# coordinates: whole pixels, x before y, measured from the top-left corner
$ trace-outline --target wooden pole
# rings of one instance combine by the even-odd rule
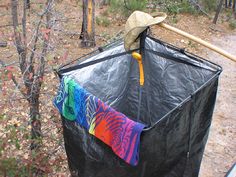
[[[164,23],[161,23],[158,25],[166,29],[167,29],[176,33],[192,40],[212,50],[228,58],[229,59],[230,59],[235,62],[236,62],[236,56],[233,55],[225,51],[220,48],[209,43],[203,40],[188,33],[176,28]]]

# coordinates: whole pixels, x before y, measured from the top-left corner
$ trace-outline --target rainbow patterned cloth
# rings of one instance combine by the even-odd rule
[[[63,117],[67,119],[72,121],[76,121],[79,125],[86,129],[89,133],[101,140],[112,148],[113,152],[128,163],[134,166],[138,164],[139,157],[139,153],[140,135],[145,125],[134,121],[130,119],[123,114],[115,110],[88,92],[77,83],[74,79],[67,76],[64,76],[61,81],[60,87],[57,95],[54,101],[54,104],[57,108]]]

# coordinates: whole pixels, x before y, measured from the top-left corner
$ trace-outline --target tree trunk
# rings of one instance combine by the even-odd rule
[[[80,37],[78,38],[83,39],[83,35],[84,31],[83,32],[84,28],[84,22],[83,20],[82,24],[80,36]]]
[[[30,9],[30,0],[27,0],[27,9]]]
[[[236,0],[234,0],[233,3],[233,11],[234,17],[236,20],[236,9],[235,11],[236,7]]]
[[[228,8],[228,0],[225,0],[225,8]]]
[[[93,0],[83,0],[83,22],[82,37],[82,41],[81,43],[82,47],[91,47],[95,46],[95,22],[94,18],[95,14],[95,1]]]
[[[223,0],[220,0],[220,2],[217,8],[217,10],[214,18],[213,23],[216,24],[219,16],[219,14],[221,10],[223,4]]]
[[[41,143],[41,135],[42,137],[41,128],[40,116],[39,109],[39,96],[37,95],[32,96],[32,97],[29,102],[30,107],[30,111],[31,129],[31,140],[32,140],[30,148],[35,150],[39,148]]]

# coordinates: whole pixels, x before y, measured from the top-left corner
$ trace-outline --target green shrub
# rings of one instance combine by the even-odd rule
[[[109,0],[109,6],[110,4],[109,10],[111,13],[118,12],[125,16],[126,16],[130,15],[133,11],[137,10],[144,11],[146,8],[147,4],[147,0],[124,0],[126,1],[122,0]]]
[[[229,26],[232,30],[236,29],[236,20],[233,19],[229,21]]]
[[[173,15],[173,14],[175,15],[181,13],[188,13],[195,14],[197,12],[193,6],[194,5],[192,5],[186,0],[182,0],[184,1],[167,1],[163,7],[166,12]]]
[[[30,173],[31,175],[30,171],[32,171],[32,166],[26,165],[22,163],[18,163],[20,162],[15,158],[5,158],[0,160],[0,174],[1,176],[5,176],[5,175],[9,177],[24,176],[31,176]]]
[[[109,16],[109,12],[110,11],[106,10],[102,12],[101,15],[104,16]]]
[[[126,4],[127,8],[131,10],[131,11],[140,10],[142,11],[143,9],[144,11],[147,5],[147,0],[126,0]]]
[[[112,11],[117,11],[122,8],[123,4],[123,1],[115,0],[109,0],[109,3],[108,3],[110,7],[109,10]]]
[[[101,21],[99,17],[96,17],[95,21],[96,19],[96,24],[99,25],[101,25]]]
[[[1,171],[0,172],[1,175],[5,175],[6,174],[7,176],[14,177],[16,174],[17,176],[17,162],[15,158],[7,158],[9,159],[5,158],[7,159],[2,159],[0,162]]]
[[[175,15],[170,18],[171,22],[175,24],[178,23],[178,19],[176,15]]]
[[[106,17],[96,17],[96,24],[100,26],[108,27],[110,24],[110,20]]]
[[[195,14],[197,12],[193,5],[191,5],[188,1],[184,1],[180,4],[181,8],[180,6],[180,12],[183,13],[188,13]]]
[[[167,5],[166,4],[165,11],[166,11],[170,14],[178,14],[180,9],[179,10],[179,6],[176,2],[172,2],[174,3],[171,3]]]
[[[215,11],[219,2],[219,0],[201,0],[200,3],[204,8],[206,11]]]

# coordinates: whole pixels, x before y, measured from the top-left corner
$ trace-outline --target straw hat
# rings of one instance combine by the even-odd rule
[[[143,32],[147,27],[160,23],[165,20],[165,18],[168,16],[164,13],[160,12],[155,14],[155,17],[152,16],[146,13],[139,11],[134,11],[129,17],[126,22],[125,27],[124,46],[126,51],[138,48],[139,46],[139,34]]]

